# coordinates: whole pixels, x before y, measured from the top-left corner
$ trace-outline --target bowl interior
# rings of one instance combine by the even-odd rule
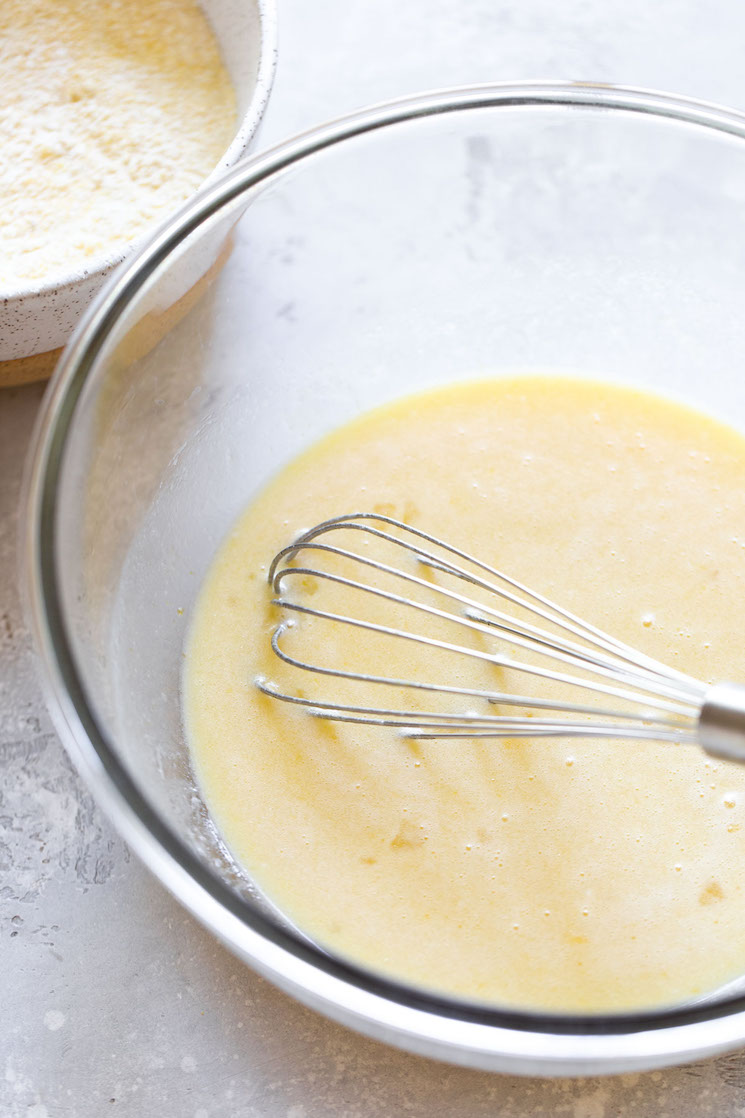
[[[209,869],[249,902],[270,908],[222,847],[195,786],[182,727],[179,692],[184,641],[193,603],[213,554],[239,511],[282,464],[325,432],[368,409],[405,393],[466,378],[524,370],[559,371],[633,384],[685,400],[745,430],[745,320],[742,309],[745,268],[745,139],[664,116],[580,105],[503,102],[407,119],[317,150],[311,145],[234,175],[221,205],[175,242],[163,260],[129,272],[128,285],[109,307],[95,345],[72,354],[57,430],[62,456],[54,493],[55,574],[66,634],[91,710],[122,765],[156,812]],[[232,226],[232,253],[219,271],[202,281],[191,313],[167,333],[162,311],[203,272]]]
[[[146,232],[128,246],[115,248],[90,258],[69,272],[51,276],[42,282],[29,281],[21,288],[4,291],[0,300],[0,386],[48,375],[81,314],[106,277],[121,260],[146,241],[150,234]],[[269,96],[275,65],[275,20],[273,0],[199,0],[214,33],[236,94],[236,125],[233,139],[215,167],[205,177],[205,183],[211,182],[244,155],[257,131]]]

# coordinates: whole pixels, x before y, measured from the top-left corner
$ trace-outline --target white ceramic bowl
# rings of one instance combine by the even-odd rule
[[[149,230],[124,249],[119,249],[92,261],[78,271],[52,277],[34,290],[0,290],[0,385],[23,382],[48,375],[79,317],[107,276],[128,254],[149,238],[153,230]],[[239,126],[231,144],[203,185],[210,182],[233,165],[249,150],[255,137],[269,97],[276,63],[276,17],[275,0],[199,0],[215,34],[237,96]]]

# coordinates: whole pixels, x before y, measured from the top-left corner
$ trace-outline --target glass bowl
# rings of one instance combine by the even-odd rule
[[[328,430],[394,396],[480,374],[527,370],[584,372],[676,396],[745,429],[745,116],[702,103],[639,90],[571,83],[525,83],[443,91],[374,108],[313,130],[235,168],[186,207],[110,280],[70,342],[45,399],[27,482],[27,577],[29,606],[53,716],[72,757],[134,850],[181,902],[240,957],[297,998],[365,1033],[420,1053],[476,1067],[530,1074],[583,1074],[631,1070],[687,1061],[745,1041],[745,1003],[738,983],[696,1005],[626,1015],[550,1015],[472,1004],[405,986],[323,952],[282,921],[221,848],[193,779],[180,716],[179,677],[189,613],[211,557],[236,515],[278,467]],[[221,270],[209,267],[227,235],[234,248]],[[170,313],[188,291],[191,307],[184,315]]]

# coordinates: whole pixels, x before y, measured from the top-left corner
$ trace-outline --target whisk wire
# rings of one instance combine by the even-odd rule
[[[273,633],[271,640],[272,649],[276,656],[291,667],[301,670],[367,684],[379,684],[394,688],[410,689],[471,698],[502,706],[513,706],[533,710],[547,710],[589,715],[600,715],[609,719],[639,719],[638,710],[634,712],[604,709],[593,706],[503,692],[353,672],[311,664],[293,657],[280,647],[280,639],[287,627],[280,624]],[[367,710],[375,712],[378,708],[359,708],[308,700],[302,697],[285,695],[262,677],[257,677],[255,683],[264,693],[288,702],[332,710]],[[646,709],[643,713],[645,722],[659,721],[669,725],[670,720]],[[690,709],[682,706],[666,713],[675,713],[682,718],[690,717]],[[449,718],[448,714],[440,713],[439,718]]]
[[[270,639],[275,655],[292,669],[366,685],[460,697],[518,710],[514,713],[418,711],[314,699],[288,693],[261,677],[255,681],[260,690],[273,698],[305,708],[316,717],[371,726],[393,727],[409,738],[617,737],[695,743],[696,723],[707,689],[704,684],[637,651],[496,569],[436,537],[381,513],[361,513],[330,519],[305,532],[275,555],[267,576],[282,616]],[[282,639],[293,624],[287,614],[305,615],[332,625],[351,626],[363,631],[475,660],[522,675],[622,701],[633,709],[617,709],[556,698],[374,674],[314,663],[294,656],[282,647]],[[509,645],[553,662],[551,667],[514,658],[499,651],[484,651],[413,630],[319,608],[289,597],[292,582],[312,578],[382,600],[417,615],[451,623],[483,637],[496,637]],[[426,568],[473,587],[541,621],[539,625],[518,618],[493,605],[379,559],[319,539],[331,533],[357,531],[387,547],[395,547]],[[293,565],[302,551],[365,568],[458,608],[455,612],[365,581],[313,564]],[[565,664],[596,678],[584,678],[563,670]]]
[[[312,715],[334,721],[406,728],[408,737],[475,737],[471,730],[485,730],[484,736],[513,737],[525,730],[525,719],[501,715],[483,715],[468,713],[449,714],[438,711],[416,711],[415,716],[409,711],[383,708],[334,704],[302,697],[284,695],[262,677],[257,677],[255,685],[264,695],[307,708]],[[693,740],[691,733],[683,726],[676,726],[671,730],[669,720],[651,713],[647,722],[650,728],[634,729],[631,735],[644,738],[655,737],[661,740]],[[597,729],[607,736],[629,736],[626,728],[610,722],[606,724],[593,722],[591,726],[575,728],[574,736],[595,736]],[[532,736],[555,736],[555,731],[566,727],[565,720],[533,719],[530,724]],[[634,720],[637,716],[628,712],[600,712],[595,708],[572,708],[594,714],[603,713],[612,718]],[[418,722],[436,722],[441,727],[433,735],[416,727]],[[521,701],[516,697],[509,697],[509,701],[516,704]],[[407,681],[384,681],[397,682],[406,687]],[[546,709],[556,709],[556,707],[546,703]]]
[[[636,668],[644,666],[666,678],[677,677],[701,693],[705,688],[697,680],[632,648],[542,595],[479,559],[428,533],[390,517],[375,513],[358,513],[329,519],[302,534],[296,541],[279,552],[272,563],[268,580],[273,583],[275,570],[282,558],[289,557],[310,545],[319,536],[338,529],[360,531],[392,543],[404,549],[429,566],[479,586],[603,649],[612,649],[616,655],[628,660]],[[404,531],[466,561],[504,584],[500,586],[476,578],[473,574],[456,564],[448,563],[401,538],[356,521],[377,521]],[[504,587],[510,587],[526,597],[521,598]],[[358,554],[352,553],[355,559],[365,561]],[[396,568],[395,573],[400,576],[405,574]],[[536,605],[525,599],[531,599]]]
[[[609,656],[588,650],[575,642],[560,638],[526,622],[519,631],[514,628],[514,618],[463,595],[376,560],[340,548],[310,543],[302,550],[316,550],[351,560],[439,594],[466,607],[462,616],[427,606],[423,603],[386,591],[381,588],[316,568],[302,567],[287,567],[275,574],[273,581],[274,590],[279,593],[283,581],[293,575],[327,580],[470,628],[488,634],[487,626],[505,635],[511,644],[525,649],[539,652],[566,663],[580,662],[587,670],[606,669],[597,674],[606,674],[618,679],[624,674],[621,666]],[[684,697],[689,693],[671,685],[659,672],[643,666],[635,673],[626,671],[626,677],[638,681],[642,676],[648,678],[650,691],[665,688],[669,697]],[[272,602],[277,606],[308,613],[312,611],[280,597]],[[502,666],[524,666],[493,656],[493,662]],[[493,589],[490,585],[479,580],[477,584],[488,590]],[[328,620],[341,620],[337,615],[325,614]],[[383,538],[395,540],[392,536],[375,533]],[[455,575],[456,570],[440,567]],[[323,612],[315,611],[315,616],[322,617]],[[346,623],[356,623],[351,618]]]
[[[463,655],[499,667],[507,668],[540,678],[631,701],[639,701],[636,693],[622,687],[610,686],[508,657],[445,641],[422,634],[316,609],[307,605],[282,599],[275,599],[273,603],[284,609],[328,621],[417,643],[444,651]],[[604,677],[623,681],[629,678],[626,672],[583,663],[582,667]],[[415,607],[433,615],[455,620],[478,632],[484,632],[483,626],[416,603]],[[686,713],[679,707],[655,695],[646,699],[649,706],[677,713]],[[655,690],[646,680],[635,680],[636,687],[644,691]],[[680,693],[659,684],[658,691],[681,699]],[[571,662],[570,658],[559,652],[550,652],[552,659]],[[325,674],[350,677],[345,672],[330,668]],[[411,604],[404,599],[374,591],[391,600]],[[306,669],[316,670],[305,664]]]

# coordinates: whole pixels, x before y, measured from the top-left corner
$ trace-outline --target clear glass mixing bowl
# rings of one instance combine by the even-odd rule
[[[371,1035],[422,1053],[465,1064],[529,1074],[569,1074],[628,1070],[689,1060],[745,1041],[745,999],[736,987],[696,1006],[626,1016],[551,1016],[462,1003],[395,983],[324,953],[283,924],[219,848],[193,779],[179,715],[179,674],[190,609],[212,555],[239,510],[280,465],[327,430],[396,395],[482,373],[527,369],[584,371],[678,396],[745,428],[745,115],[672,97],[618,87],[530,83],[446,91],[379,107],[314,130],[239,166],[181,212],[106,287],[72,340],[49,388],[27,484],[28,577],[30,610],[56,724],[75,761],[134,849],[172,892],[237,954],[301,1000]]]

